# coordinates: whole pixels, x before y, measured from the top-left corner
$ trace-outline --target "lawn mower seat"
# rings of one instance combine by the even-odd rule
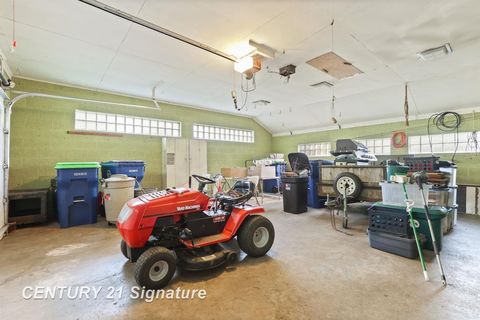
[[[216,198],[220,201],[221,206],[227,208],[231,208],[236,205],[242,204],[246,202],[253,196],[255,188],[255,184],[247,180],[238,180],[230,190],[225,194],[220,195],[220,196]]]
[[[254,192],[256,187],[254,183],[252,181],[246,180],[239,180],[237,181],[236,181],[232,189],[233,191],[242,195],[246,194],[249,192],[253,193]]]

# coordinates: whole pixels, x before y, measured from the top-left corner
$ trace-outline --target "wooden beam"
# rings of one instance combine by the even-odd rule
[[[68,130],[67,132],[68,134],[83,135],[103,136],[112,137],[123,137],[123,134],[116,133],[100,132],[85,131],[77,130]]]

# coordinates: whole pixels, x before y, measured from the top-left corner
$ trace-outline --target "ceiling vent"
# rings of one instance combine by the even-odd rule
[[[443,45],[438,47],[428,49],[421,52],[417,53],[417,57],[422,60],[432,60],[439,57],[449,55],[453,53],[453,49],[449,43],[447,43]]]
[[[335,53],[331,51],[326,53],[308,61],[306,63],[324,72],[337,79],[344,79],[359,74],[363,72],[357,68],[351,63],[347,61]]]
[[[310,87],[322,87],[329,88],[333,87],[333,84],[327,81],[323,81],[321,82],[315,83],[310,85]]]

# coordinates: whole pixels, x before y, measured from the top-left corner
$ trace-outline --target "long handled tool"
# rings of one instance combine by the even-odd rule
[[[413,217],[412,210],[414,204],[413,200],[408,200],[408,195],[406,189],[405,183],[403,183],[403,187],[405,198],[405,202],[407,207],[406,210],[409,216],[410,226],[412,227],[414,236],[416,243],[417,248],[425,281],[429,281],[429,277],[428,275],[422,248],[421,242],[415,226],[415,221]]]
[[[428,177],[426,176],[425,172],[417,172],[413,174],[413,178],[419,187],[421,192],[424,206],[425,214],[428,224],[433,246],[440,272],[443,285],[446,287],[447,283],[443,267],[441,261],[437,243],[432,224],[430,216],[430,212],[428,206],[423,190],[423,183],[428,181]]]

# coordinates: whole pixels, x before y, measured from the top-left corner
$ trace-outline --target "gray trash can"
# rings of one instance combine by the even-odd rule
[[[122,208],[125,203],[134,197],[135,178],[129,177],[126,175],[120,174],[116,174],[118,175],[113,175],[109,178],[105,179],[102,184],[103,188],[104,196],[104,202],[106,217],[107,222],[111,223],[115,223]]]

